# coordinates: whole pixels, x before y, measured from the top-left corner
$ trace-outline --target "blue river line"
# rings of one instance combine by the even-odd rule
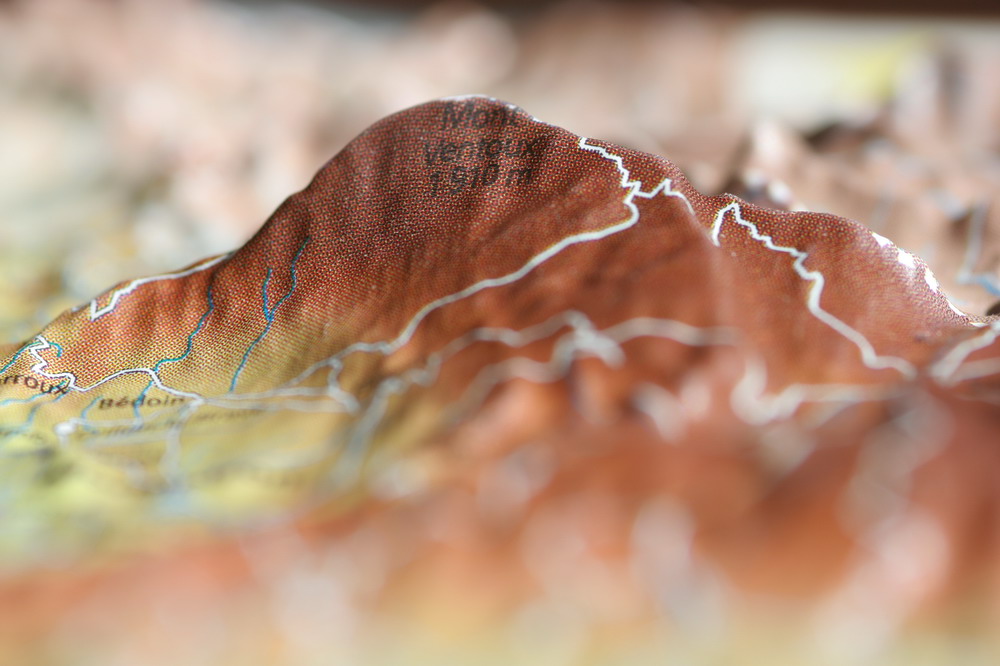
[[[288,291],[272,308],[268,308],[268,290],[273,270],[269,267],[262,288],[263,312],[266,323],[264,330],[250,345],[244,354],[231,382],[230,392],[234,392],[239,378],[247,363],[251,354],[255,348],[268,334],[274,322],[276,314],[281,305],[291,297],[297,286],[297,263],[310,239],[307,236],[298,249],[291,263],[291,276],[292,284]]]
[[[208,287],[207,296],[207,307],[194,330],[189,334],[184,352],[179,356],[160,360],[152,367],[153,373],[158,373],[161,367],[166,364],[181,361],[187,358],[193,349],[193,343],[195,338],[204,328],[208,319],[214,310],[215,306],[213,293],[214,285]],[[149,390],[153,385],[153,381],[150,380],[140,394],[136,401],[138,403],[140,399],[144,398]],[[134,404],[133,407],[134,416],[140,419],[139,404]]]

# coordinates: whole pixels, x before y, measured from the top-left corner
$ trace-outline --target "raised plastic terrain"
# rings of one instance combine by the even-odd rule
[[[119,284],[0,354],[1,594],[27,599],[3,625],[10,645],[53,651],[52,618],[78,631],[85,613],[126,613],[125,627],[97,624],[92,645],[114,644],[124,633],[176,656],[170,633],[137,600],[157,595],[170,600],[176,622],[198,623],[199,613],[228,618],[218,663],[275,663],[287,628],[250,602],[316,557],[341,558],[322,580],[341,581],[316,598],[343,595],[353,633],[336,644],[385,663],[457,660],[487,644],[498,663],[584,663],[552,657],[551,636],[530,634],[531,625],[574,628],[573,655],[646,654],[724,655],[744,644],[766,655],[782,651],[747,623],[788,604],[801,604],[818,635],[845,635],[851,656],[889,648],[897,631],[924,620],[937,629],[962,616],[964,631],[995,615],[1000,364],[997,319],[966,315],[950,302],[924,262],[858,223],[828,215],[764,209],[730,196],[704,197],[666,159],[571,134],[494,99],[474,97],[436,101],[398,113],[373,125],[326,165],[306,189],[288,199],[245,247],[181,270]],[[391,616],[462,636],[397,654],[370,627]],[[285,555],[260,555],[277,539]],[[681,629],[683,645],[659,639]],[[818,655],[806,631],[802,650]]]

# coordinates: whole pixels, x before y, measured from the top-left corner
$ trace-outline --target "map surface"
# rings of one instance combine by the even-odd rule
[[[15,583],[71,562],[83,574],[64,573],[36,584],[76,591],[94,576],[112,589],[139,574],[104,569],[108,560],[205,549],[160,566],[159,572],[227,570],[207,606],[223,613],[273,557],[259,555],[269,537],[295,527],[294,553],[311,553],[313,543],[360,558],[344,566],[364,613],[396,613],[449,628],[461,617],[473,645],[525,604],[574,601],[593,640],[614,642],[653,615],[672,627],[710,626],[760,594],[814,600],[848,632],[857,621],[890,633],[926,608],[967,608],[969,582],[995,578],[995,562],[983,559],[984,526],[970,517],[994,512],[1000,319],[968,314],[951,302],[924,261],[858,223],[830,215],[768,209],[730,195],[704,196],[666,159],[572,134],[497,99],[470,97],[436,101],[395,114],[371,126],[321,169],[309,186],[285,201],[246,246],[178,270],[122,283],[66,312],[24,343],[0,348],[0,476],[5,509],[0,551]],[[691,650],[729,645],[706,629]],[[72,609],[74,594],[64,593],[55,606]]]

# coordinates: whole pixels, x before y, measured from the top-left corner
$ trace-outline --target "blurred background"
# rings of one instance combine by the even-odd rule
[[[316,171],[363,129],[389,113],[441,96],[480,93],[502,98],[568,130],[666,156],[705,193],[732,192],[768,207],[826,211],[859,220],[927,261],[954,302],[969,312],[984,313],[1000,296],[1000,24],[997,1],[796,3],[769,0],[707,4],[596,2],[382,2],[322,3],[219,0],[0,0],[0,343],[27,338],[64,309],[88,300],[117,281],[176,268],[241,245],[285,197],[306,185]],[[388,517],[374,529],[315,535],[267,535],[218,552],[195,551],[125,569],[112,585],[46,573],[0,590],[6,628],[17,636],[19,614],[37,618],[37,662],[82,664],[357,663],[330,659],[360,622],[351,594],[374,596],[415,528]],[[511,644],[531,646],[534,661],[498,658],[490,664],[570,664],[591,627],[633,602],[606,570],[566,567],[562,552],[537,550],[538,561],[559,580],[590,580],[578,593],[593,606],[536,605],[514,618]],[[715,615],[715,591],[678,545],[693,528],[666,505],[642,520],[639,539],[676,568],[682,590],[693,590],[681,633],[714,647]],[[573,530],[610,531],[617,514],[599,500],[571,504],[544,528],[574,549]],[[831,640],[840,649],[854,638],[882,630],[867,614]],[[61,600],[83,598],[53,640],[46,634]],[[509,472],[498,466],[496,484],[548,465],[528,455]],[[390,623],[372,642],[393,655],[400,631]],[[931,651],[920,659],[904,653],[899,664],[958,663]],[[460,543],[463,513],[434,529]],[[85,660],[81,646],[113,639]],[[771,640],[752,626],[747,645]],[[262,581],[235,592],[240,575]],[[377,663],[417,663],[400,648],[398,658]],[[637,653],[629,663],[663,663]],[[674,645],[678,633],[655,638]],[[231,662],[216,656],[241,651]],[[279,663],[277,653],[299,657]]]
[[[789,2],[690,4],[598,2],[382,2],[322,3],[219,0],[10,0],[0,3],[0,340],[23,340],[58,313],[127,278],[174,268],[241,245],[285,197],[304,186],[318,168],[366,126],[394,111],[440,96],[481,92],[516,103],[544,121],[670,158],[705,192],[732,191],[767,205],[825,210],[860,219],[928,260],[958,303],[980,310],[999,292],[990,250],[970,263],[963,245],[941,244],[934,231],[963,224],[990,231],[976,215],[989,216],[1000,178],[1000,32],[995,1],[810,3],[807,11]]]

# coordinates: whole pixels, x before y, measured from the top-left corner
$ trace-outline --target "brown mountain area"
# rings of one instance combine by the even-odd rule
[[[84,454],[112,437],[112,428],[154,400],[178,399],[163,458],[147,472],[145,515],[157,530],[156,503],[187,488],[194,474],[221,474],[233,449],[308,447],[317,453],[292,505],[294,517],[250,528],[238,519],[189,543],[178,537],[160,550],[76,565],[17,566],[0,585],[3,643],[24,659],[59,659],[84,634],[94,654],[159,655],[147,663],[282,663],[331,648],[307,629],[326,626],[345,663],[465,663],[473,652],[530,663],[599,663],[642,645],[651,664],[662,654],[817,654],[820,649],[786,624],[788,608],[807,636],[849,635],[850,654],[870,654],[955,631],[983,633],[997,612],[997,392],[1000,386],[999,320],[965,314],[948,300],[926,263],[859,223],[825,214],[767,209],[730,195],[702,196],[667,159],[571,134],[498,100],[472,97],[436,101],[398,113],[373,125],[326,165],[305,190],[289,198],[243,248],[176,273],[124,283],[60,318],[0,361],[13,381],[0,385],[4,405],[26,403],[44,380],[65,387],[68,395],[46,395],[28,422],[0,415],[17,438],[30,431],[52,456]],[[257,426],[193,425],[200,413],[262,412]],[[200,623],[222,638],[178,641]],[[213,662],[189,661],[210,643],[218,650]],[[388,643],[411,646],[409,657],[394,653]]]

